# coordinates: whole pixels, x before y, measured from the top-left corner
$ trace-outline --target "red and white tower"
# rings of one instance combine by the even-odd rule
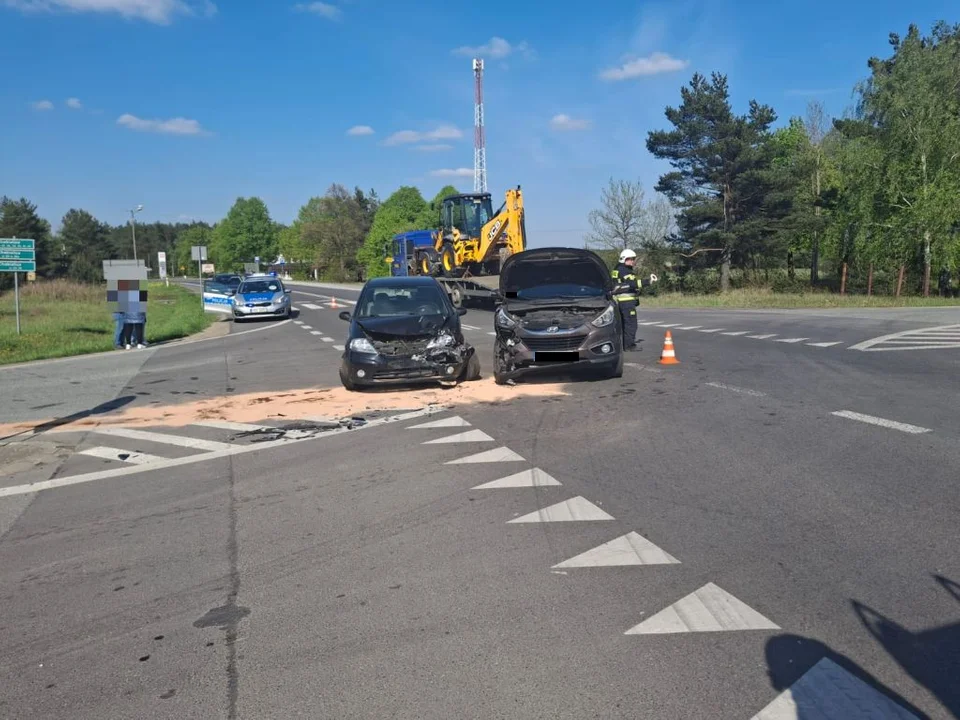
[[[484,118],[483,95],[483,80],[484,60],[474,58],[472,64],[475,80],[475,135],[474,158],[474,192],[486,192],[487,188]]]

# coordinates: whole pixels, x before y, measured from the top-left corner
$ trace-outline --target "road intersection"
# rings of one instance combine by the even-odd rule
[[[956,520],[960,505],[955,380],[960,354],[953,346],[919,352],[857,350],[898,344],[889,336],[958,324],[956,313],[928,310],[833,313],[648,310],[641,314],[642,351],[632,354],[621,381],[562,379],[560,389],[535,383],[508,402],[485,395],[488,379],[473,394],[371,393],[345,414],[322,415],[307,398],[311,388],[335,388],[345,325],[337,316],[357,292],[295,283],[293,322],[241,325],[219,339],[108,358],[0,371],[8,426],[0,452],[32,442],[54,445],[49,462],[0,477],[0,658],[5,678],[0,714],[12,717],[78,717],[757,718],[761,720],[880,717],[959,717],[960,558]],[[492,314],[473,308],[463,320],[489,375]],[[681,365],[667,368],[656,363],[664,331],[672,331]],[[68,396],[79,371],[95,379],[75,403]],[[218,407],[218,417],[197,418],[196,408]],[[112,423],[118,416],[150,420]]]

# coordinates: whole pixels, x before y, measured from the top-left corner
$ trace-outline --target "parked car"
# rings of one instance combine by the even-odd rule
[[[389,383],[409,383],[413,381],[439,381],[446,385],[478,379],[481,373],[479,359],[474,349],[464,338],[459,318],[468,311],[455,308],[436,278],[424,276],[374,278],[365,283],[353,312],[343,311],[338,317],[350,323],[339,375],[342,383],[349,390]]]
[[[291,290],[284,287],[283,283],[278,278],[265,276],[257,277],[247,277],[240,283],[233,297],[232,314],[235,321],[258,317],[280,317],[286,319],[291,316]]]
[[[500,385],[529,372],[583,369],[595,371],[609,377],[621,377],[623,373],[622,325],[618,305],[613,299],[613,281],[601,258],[590,250],[571,248],[538,248],[511,255],[502,266],[499,280],[498,305],[494,319],[495,333],[493,365],[495,381]]]

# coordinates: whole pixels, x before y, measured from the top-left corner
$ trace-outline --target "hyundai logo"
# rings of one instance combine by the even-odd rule
[[[556,333],[560,330],[558,326],[551,326],[546,329],[547,334],[548,333],[552,333],[550,334]]]

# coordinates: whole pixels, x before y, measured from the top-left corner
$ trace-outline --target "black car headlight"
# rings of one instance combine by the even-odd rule
[[[350,349],[357,352],[376,355],[377,351],[370,341],[366,338],[355,338],[351,340],[349,345]]]
[[[615,316],[614,306],[611,304],[597,317],[590,323],[596,327],[606,327],[613,323]]]
[[[445,331],[433,339],[427,344],[427,349],[439,349],[451,346],[456,342],[453,335]]]
[[[512,329],[517,327],[517,321],[507,313],[506,313],[501,306],[497,311],[495,318],[495,323],[497,327],[505,329]]]

